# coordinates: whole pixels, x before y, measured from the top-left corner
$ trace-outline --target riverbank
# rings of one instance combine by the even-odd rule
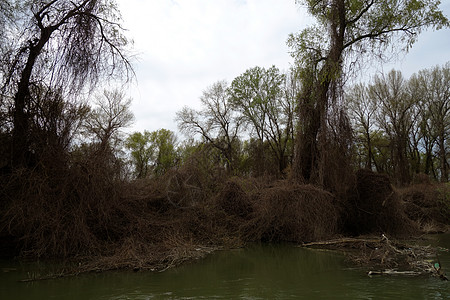
[[[99,272],[116,269],[147,270],[161,271],[188,261],[203,257],[218,249],[240,248],[251,242],[287,242],[300,244],[327,240],[338,237],[370,234],[380,237],[382,233],[390,238],[417,235],[426,230],[441,231],[448,227],[450,212],[448,203],[449,185],[438,185],[416,186],[400,190],[394,189],[386,176],[363,170],[355,173],[355,184],[342,193],[333,193],[311,185],[303,185],[287,180],[275,181],[269,178],[247,179],[216,175],[207,177],[188,169],[171,172],[156,180],[143,180],[127,183],[115,183],[116,192],[105,189],[109,196],[77,198],[72,196],[63,203],[55,202],[50,198],[19,198],[11,203],[3,210],[2,233],[13,245],[9,248],[15,256],[31,260],[54,259],[70,262],[69,268],[59,275],[63,276],[88,272]],[[21,179],[35,182],[36,178],[29,176]]]

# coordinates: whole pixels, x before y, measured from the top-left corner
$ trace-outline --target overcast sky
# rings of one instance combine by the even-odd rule
[[[173,130],[181,138],[174,120],[176,112],[186,105],[195,108],[199,108],[202,91],[215,82],[222,80],[230,82],[248,69],[256,66],[267,67],[274,65],[283,70],[288,69],[292,62],[286,42],[288,35],[299,31],[312,23],[312,19],[292,0],[118,0],[124,25],[128,31],[126,35],[134,40],[134,52],[138,54],[135,66],[137,81],[128,88],[127,93],[133,100],[132,107],[136,120],[130,131],[156,130],[162,128]],[[406,77],[421,69],[443,64],[450,60],[450,29],[423,33],[410,52],[394,64],[377,65],[368,72],[373,73],[381,71],[387,72],[394,68],[401,70]],[[445,0],[441,7],[448,18],[450,15],[450,1]]]

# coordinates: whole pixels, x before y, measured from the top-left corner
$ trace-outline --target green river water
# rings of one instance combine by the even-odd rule
[[[27,277],[43,267],[35,264],[26,264],[13,261],[0,261],[0,299],[171,299],[450,299],[450,281],[444,281],[431,277],[380,276],[370,277],[366,275],[367,269],[352,267],[341,254],[333,252],[299,248],[292,245],[254,245],[244,249],[217,252],[203,259],[163,272],[141,272],[121,271],[82,275],[74,277],[24,283],[18,281]],[[450,234],[433,236],[426,243],[446,247],[450,247]],[[449,276],[450,270],[450,252],[441,252],[441,263]]]

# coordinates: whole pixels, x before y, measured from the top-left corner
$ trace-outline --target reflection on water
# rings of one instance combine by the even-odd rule
[[[12,262],[0,262],[0,299],[450,299],[450,283],[435,278],[421,277],[367,277],[365,269],[351,268],[344,260],[343,256],[332,252],[299,248],[291,245],[255,245],[246,249],[218,252],[202,260],[160,273],[142,272],[135,273],[122,271],[97,274],[89,274],[77,277],[27,283],[19,283],[18,280],[27,277],[27,271],[36,266],[22,265]],[[434,236],[428,243],[450,247],[450,235]],[[450,273],[450,253],[443,253],[440,258],[444,268]]]

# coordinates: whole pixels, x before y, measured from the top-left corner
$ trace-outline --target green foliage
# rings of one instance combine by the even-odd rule
[[[267,124],[267,118],[270,113],[277,113],[276,108],[276,102],[280,95],[285,76],[281,74],[278,68],[273,66],[267,70],[258,66],[247,70],[241,75],[234,79],[229,89],[231,98],[231,102],[234,108],[241,113],[247,123],[252,126],[259,140],[263,141]]]
[[[161,129],[151,133],[151,140],[155,148],[156,152],[154,172],[156,176],[162,175],[168,170],[176,165],[178,159],[178,155],[176,149],[176,138],[175,134],[171,131],[166,129]]]
[[[421,31],[426,28],[439,29],[449,26],[449,22],[439,8],[440,0],[434,0],[351,0],[347,1],[341,0],[328,1],[324,0],[306,0],[301,1],[307,8],[310,14],[316,18],[319,23],[314,27],[310,27],[295,35],[290,36],[288,43],[294,50],[295,58],[302,58],[301,53],[317,58],[329,56],[327,44],[332,43],[332,38],[323,43],[323,32],[327,32],[330,25],[341,26],[339,34],[342,39],[342,50],[346,50],[348,56],[352,52],[377,57],[384,56],[386,50],[393,46],[402,50],[407,50],[413,45]],[[393,45],[394,42],[400,42],[400,45]],[[336,12],[336,8],[341,11]]]
[[[297,156],[293,174],[295,178],[324,185],[330,172],[328,170],[337,168],[333,164],[338,158],[342,160],[349,159],[350,138],[350,126],[341,126],[347,122],[340,102],[343,92],[344,73],[346,63],[351,71],[364,58],[387,58],[388,52],[407,51],[417,39],[417,35],[426,28],[439,29],[450,25],[448,20],[439,8],[440,0],[305,0],[300,2],[306,6],[310,14],[316,18],[316,24],[290,36],[287,43],[293,49],[292,54],[299,69],[303,92],[300,98],[300,124],[298,134]],[[396,173],[401,174],[400,183],[409,181],[404,151],[406,137],[397,135],[406,131],[396,129]],[[346,162],[334,177],[346,178],[350,170],[345,168]],[[342,153],[335,153],[335,157],[326,159],[326,153],[331,153],[336,149]],[[368,165],[371,159],[369,154]]]
[[[148,176],[150,167],[150,162],[153,158],[155,150],[155,145],[151,143],[151,133],[147,131],[143,131],[145,133],[135,132],[128,136],[126,140],[126,146],[131,152],[132,161],[134,166],[134,173],[137,178],[144,178]]]
[[[298,91],[297,79],[293,70],[288,74],[281,73],[279,69],[274,66],[268,69],[256,67],[247,70],[241,75],[234,79],[229,89],[230,96],[233,107],[242,117],[245,123],[250,126],[250,136],[256,135],[257,142],[260,144],[255,148],[259,149],[255,154],[260,165],[263,170],[268,157],[264,154],[264,143],[268,143],[268,146],[274,158],[278,165],[278,172],[283,172],[287,165],[287,157],[289,150],[289,144],[293,137],[294,123],[294,110],[295,110]]]
[[[145,133],[135,132],[127,137],[126,142],[126,146],[131,152],[132,162],[134,166],[134,173],[137,178],[145,178],[149,176],[151,171],[156,176],[161,176],[168,170],[176,165],[179,159],[179,155],[176,148],[176,139],[175,135],[172,131],[165,129],[161,129],[153,132],[145,131],[143,132]]]

